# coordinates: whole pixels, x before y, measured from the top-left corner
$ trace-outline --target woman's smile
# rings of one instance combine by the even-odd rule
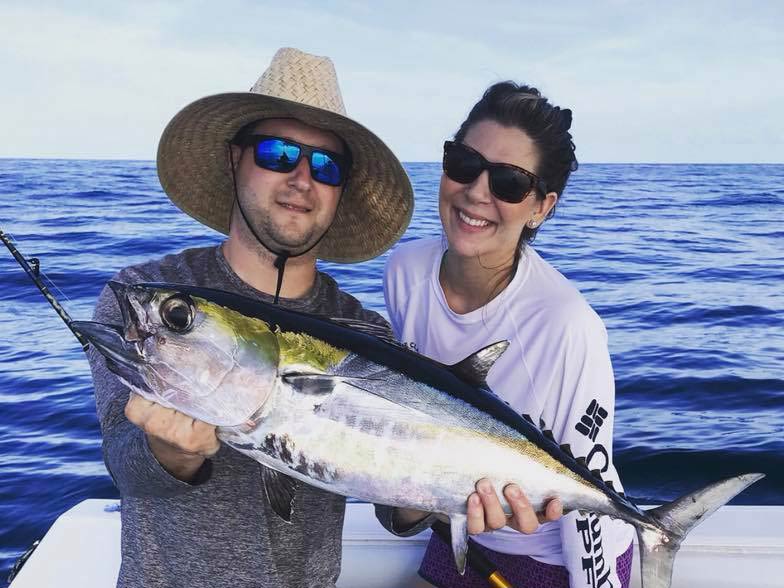
[[[465,211],[465,210],[455,207],[454,210],[458,220],[458,225],[462,230],[470,232],[480,232],[490,228],[496,224],[479,215]]]

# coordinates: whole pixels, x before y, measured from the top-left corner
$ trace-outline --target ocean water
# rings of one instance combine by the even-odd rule
[[[723,476],[749,471],[765,472],[768,476],[741,495],[735,503],[784,505],[784,165],[614,165],[586,164],[575,174],[554,218],[541,229],[535,248],[578,286],[606,323],[617,384],[615,460],[628,493],[643,504],[665,501]],[[79,345],[4,247],[0,247],[0,587],[14,560],[36,539],[41,537],[58,515],[85,498],[118,496],[103,465],[88,365]],[[47,283],[74,319],[87,319],[102,285],[121,267],[185,248],[219,243],[222,237],[180,213],[161,192],[152,162],[37,160],[0,160],[0,225],[26,257],[38,257]],[[407,163],[416,193],[416,213],[403,241],[438,234],[437,194],[440,171],[438,163]],[[350,266],[321,264],[371,309],[383,311],[381,276],[386,255],[373,261]]]

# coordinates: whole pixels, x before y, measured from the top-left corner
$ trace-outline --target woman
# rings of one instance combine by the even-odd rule
[[[518,411],[544,423],[560,443],[570,443],[574,456],[585,457],[590,467],[621,488],[611,457],[614,404],[614,382],[604,325],[574,286],[530,246],[542,222],[551,217],[571,172],[578,168],[570,133],[571,112],[552,105],[534,88],[507,82],[492,85],[472,110],[453,140],[445,143],[438,206],[445,236],[404,244],[389,259],[385,273],[385,299],[397,338],[422,353],[449,365],[493,342],[507,339],[511,345],[493,367],[488,378],[489,387]],[[575,512],[526,534],[492,522],[484,511],[492,531],[473,536],[510,582],[532,588],[629,586],[632,528],[621,522]],[[438,587],[488,586],[472,569],[461,577],[456,573],[450,548],[433,534],[419,573]],[[418,516],[408,511],[396,514],[399,529],[411,524]],[[476,488],[483,504],[489,488],[484,480]]]

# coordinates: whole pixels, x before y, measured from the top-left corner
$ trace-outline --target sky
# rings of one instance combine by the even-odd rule
[[[443,141],[452,135],[488,84],[508,79],[538,87],[554,104],[574,110],[573,134],[580,162],[784,163],[784,1],[645,1],[619,0],[530,2],[498,0],[416,1],[280,1],[249,0],[136,2],[60,0],[0,0],[0,157],[128,159],[154,160],[159,135],[172,116],[188,103],[208,94],[247,90],[263,72],[277,48],[289,46],[333,59],[349,116],[376,132],[403,161],[438,161]]]

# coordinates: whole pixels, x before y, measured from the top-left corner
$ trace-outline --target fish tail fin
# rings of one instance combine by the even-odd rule
[[[765,474],[745,474],[714,483],[657,508],[645,511],[657,524],[637,528],[641,558],[642,588],[670,588],[674,558],[683,540],[690,531],[731,499],[750,485],[762,478]]]

